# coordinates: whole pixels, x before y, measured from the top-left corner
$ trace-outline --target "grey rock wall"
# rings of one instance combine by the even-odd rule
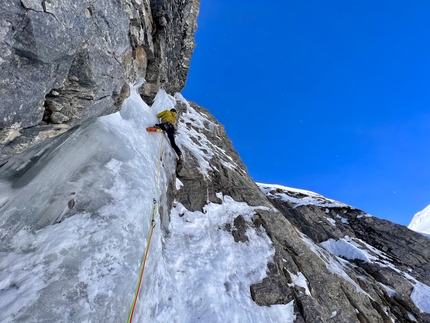
[[[297,193],[278,189],[268,193],[269,199],[278,210],[299,230],[317,245],[330,239],[334,241],[344,238],[353,241],[376,258],[371,263],[355,259],[344,259],[350,270],[349,274],[363,290],[371,296],[370,303],[371,307],[379,313],[380,318],[374,321],[366,317],[365,322],[389,322],[390,318],[398,322],[413,322],[412,316],[419,322],[430,322],[430,315],[421,312],[410,298],[416,280],[429,285],[430,240],[404,226],[370,216],[358,209],[340,203],[334,207],[331,200],[321,198],[321,205],[300,205],[300,200],[308,197],[305,195],[297,197]],[[281,195],[287,195],[296,199],[297,203],[282,200]],[[388,293],[386,287],[396,292]],[[355,306],[360,304],[354,301]]]
[[[170,94],[179,91],[184,87],[194,46],[194,35],[200,0],[7,0],[0,10],[0,167],[8,162],[8,157],[22,152],[85,122],[89,119],[117,111],[129,92],[128,84],[140,77],[147,81],[141,90],[142,97],[149,102],[162,85]],[[167,197],[170,205],[175,198],[189,210],[201,210],[207,202],[222,203],[216,193],[231,196],[234,200],[262,207],[249,223],[239,214],[232,225],[226,225],[223,229],[231,233],[236,243],[247,243],[246,229],[250,226],[266,231],[275,249],[274,261],[268,265],[266,278],[250,287],[251,296],[258,305],[284,304],[294,300],[297,322],[430,322],[429,315],[418,311],[411,299],[414,279],[430,285],[429,240],[404,227],[371,217],[367,217],[364,212],[348,206],[331,206],[299,205],[279,199],[279,194],[294,196],[298,200],[306,197],[287,191],[274,191],[266,196],[248,175],[246,168],[227,136],[224,129],[209,112],[195,104],[190,105],[208,118],[205,127],[195,129],[217,153],[210,160],[211,169],[206,177],[195,171],[199,164],[191,152],[185,149],[186,163],[178,168],[177,174],[184,186],[177,192],[172,182]],[[330,239],[336,241],[348,237],[375,255],[378,261],[368,262],[337,257],[324,250],[321,244]],[[329,264],[343,266],[347,277],[334,273]],[[297,275],[304,275],[308,289],[293,283]],[[184,111],[186,107],[178,103],[178,111]],[[163,221],[163,228],[167,228],[167,216]]]
[[[180,90],[184,87],[194,46],[194,36],[200,0],[78,0],[74,1],[60,0],[11,0],[4,3],[0,10],[0,124],[0,138],[1,160],[21,152],[50,137],[55,136],[89,119],[116,112],[129,93],[128,84],[141,77],[147,80],[141,94],[147,100],[151,100],[162,85],[172,93]]]
[[[420,311],[410,298],[415,280],[427,284],[430,270],[429,261],[430,240],[402,226],[383,220],[367,216],[364,212],[347,205],[319,197],[317,205],[299,205],[301,200],[310,196],[277,188],[265,195],[248,175],[245,166],[234,149],[223,128],[207,110],[191,102],[192,107],[207,118],[204,129],[194,128],[201,138],[207,138],[216,153],[210,160],[211,170],[206,178],[197,172],[198,164],[192,153],[185,148],[186,163],[178,167],[177,176],[184,185],[174,197],[189,210],[200,211],[207,202],[222,203],[215,193],[231,196],[234,200],[267,208],[258,210],[250,223],[246,223],[241,215],[236,218],[233,225],[226,224],[224,229],[231,233],[236,243],[247,243],[246,227],[264,228],[271,240],[275,249],[274,261],[268,264],[266,278],[250,287],[251,296],[257,305],[264,306],[288,303],[294,299],[296,322],[355,322],[359,323],[394,322],[430,322],[430,316]],[[373,262],[343,259],[326,251],[320,243],[331,239],[335,241],[347,237],[376,258]],[[301,274],[306,281],[308,290],[294,283]],[[280,195],[294,198],[298,203],[289,202]],[[184,113],[184,105],[178,104],[178,110]],[[187,128],[193,128],[193,123],[186,123]],[[195,140],[196,145],[207,140]],[[228,164],[226,154],[232,158]]]

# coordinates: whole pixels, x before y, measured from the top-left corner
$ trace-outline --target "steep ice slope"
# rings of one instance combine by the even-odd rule
[[[409,229],[425,234],[430,237],[430,205],[423,210],[417,213],[416,213],[408,227]]]
[[[221,126],[205,109],[186,101],[179,93],[173,98],[161,89],[151,108],[145,105],[134,89],[119,113],[90,122],[22,155],[13,157],[0,170],[0,322],[125,322],[133,299],[143,255],[149,237],[154,198],[159,205],[149,254],[134,318],[134,322],[377,322],[429,322],[430,240],[406,228],[378,219],[352,207],[311,192],[266,184],[255,185]],[[175,154],[161,133],[147,133],[144,128],[156,122],[155,113],[176,106],[180,116],[177,141],[185,155],[185,163],[177,167]]]
[[[255,208],[220,195],[221,204],[208,204],[203,212],[189,212],[176,201],[171,215],[172,200],[166,195],[167,187],[180,187],[180,181],[175,182],[176,156],[163,134],[147,133],[144,128],[155,123],[157,112],[172,108],[176,100],[160,90],[151,109],[137,96],[136,85],[133,90],[131,97],[125,101],[121,112],[85,124],[43,146],[38,146],[23,155],[13,157],[0,171],[0,235],[1,239],[0,276],[0,322],[126,322],[138,279],[139,269],[151,226],[153,199],[157,199],[160,205],[140,295],[136,309],[134,322],[192,322],[200,319],[206,322],[293,322],[292,303],[270,307],[260,307],[251,300],[249,285],[262,279],[274,250],[264,230],[252,230],[248,232],[248,243],[234,244],[234,238],[222,227],[229,223],[233,226],[234,216],[240,212],[248,222],[254,213]],[[209,151],[205,153],[196,148],[191,139],[195,135],[180,127],[180,143],[199,158],[199,167],[196,173],[205,173]],[[156,185],[158,158],[161,146],[162,150],[158,191]],[[193,110],[183,116],[193,118]]]
[[[156,196],[155,178],[161,137],[156,138],[145,132],[144,126],[157,121],[153,112],[134,91],[132,95],[125,103],[121,112],[85,124],[43,146],[36,147],[23,155],[12,158],[1,170],[1,211],[0,234],[1,240],[0,275],[0,322],[83,322],[92,321],[117,322],[126,320],[135,285],[136,269],[139,265],[149,228],[152,211],[152,201]],[[166,170],[160,174],[160,193],[165,194],[170,169],[174,169],[174,161],[167,148],[163,155]],[[158,238],[153,245],[154,250],[161,251],[161,242]],[[155,230],[160,237],[160,227]]]

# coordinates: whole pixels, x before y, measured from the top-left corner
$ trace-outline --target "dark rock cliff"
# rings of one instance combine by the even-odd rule
[[[187,77],[191,55],[195,45],[194,36],[200,0],[109,0],[105,1],[95,0],[60,1],[38,0],[12,0],[5,2],[0,10],[0,113],[0,160],[18,153],[91,118],[109,114],[118,110],[129,92],[128,84],[139,78],[145,78],[147,82],[141,91],[144,98],[150,101],[161,86],[173,93],[183,88]]]
[[[234,220],[234,227],[225,226],[232,234],[237,244],[247,240],[246,231],[248,226],[263,227],[271,239],[276,251],[273,262],[268,264],[267,277],[261,282],[250,286],[251,294],[255,302],[260,305],[285,304],[294,299],[296,314],[296,322],[372,322],[430,322],[430,316],[420,311],[411,299],[414,286],[418,281],[428,285],[430,268],[430,240],[423,236],[402,226],[370,216],[362,211],[311,192],[262,185],[257,186],[247,173],[245,166],[227,138],[224,128],[203,108],[191,102],[191,107],[207,118],[204,129],[200,127],[193,129],[200,135],[192,140],[198,145],[205,141],[205,150],[209,146],[215,153],[210,159],[210,170],[206,178],[194,170],[198,169],[198,162],[190,151],[185,150],[187,162],[178,169],[177,176],[184,185],[176,194],[175,198],[190,211],[201,211],[206,202],[221,203],[215,193],[231,196],[234,200],[254,206],[263,206],[254,217],[252,223],[246,223],[240,215]],[[336,251],[336,247],[341,249],[346,246],[355,250],[360,254],[349,259]],[[305,279],[307,287],[293,282]],[[184,106],[178,105],[179,110],[185,111]],[[190,130],[194,125],[188,122],[187,126]]]

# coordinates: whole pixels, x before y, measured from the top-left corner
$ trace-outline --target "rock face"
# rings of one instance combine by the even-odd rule
[[[369,216],[364,212],[347,205],[325,198],[315,193],[261,184],[259,188],[247,174],[246,169],[226,136],[224,128],[203,108],[191,103],[191,107],[207,118],[204,127],[194,127],[192,120],[182,118],[189,129],[194,128],[195,138],[191,138],[202,150],[215,152],[209,159],[210,169],[205,177],[195,171],[200,166],[192,152],[185,150],[186,163],[178,169],[177,176],[184,185],[176,194],[175,198],[190,211],[201,211],[206,202],[221,203],[215,193],[221,192],[239,202],[245,202],[252,206],[263,206],[254,218],[252,223],[245,223],[240,215],[234,220],[234,228],[229,225],[223,228],[232,234],[236,243],[245,243],[247,226],[263,227],[271,239],[276,251],[273,262],[268,265],[266,279],[249,287],[252,297],[258,305],[286,304],[294,299],[296,314],[296,322],[430,322],[430,316],[416,307],[413,298],[414,286],[423,284],[430,285],[430,240],[425,237],[402,226]],[[179,105],[178,110],[185,112],[184,106]]]
[[[89,119],[117,111],[129,92],[128,83],[144,77],[147,81],[141,94],[150,101],[161,86],[172,92],[180,91],[184,86],[194,45],[194,35],[200,0],[106,0],[51,1],[47,0],[11,0],[4,4],[0,10],[0,94],[2,98],[0,105],[0,139],[1,159],[18,153]]]
[[[275,252],[273,259],[267,266],[267,277],[249,287],[251,297],[260,307],[294,302],[296,322],[382,322],[430,322],[430,315],[421,311],[423,306],[420,292],[424,291],[424,306],[429,306],[430,282],[430,239],[401,226],[369,216],[365,212],[310,192],[256,183],[250,178],[244,165],[227,136],[223,126],[206,110],[193,103],[178,100],[177,108],[190,134],[188,147],[201,150],[199,156],[183,146],[186,162],[178,167],[176,175],[183,185],[178,191],[174,177],[170,179],[166,195],[162,197],[164,206],[172,206],[174,199],[191,211],[202,211],[207,202],[222,203],[219,193],[258,208],[251,221],[238,213],[233,222],[217,228],[229,232],[235,243],[248,243],[247,228],[252,227],[263,229],[271,239]],[[0,145],[0,170],[7,174],[9,156],[25,151],[34,153],[27,164],[12,166],[24,174],[32,164],[37,165],[56,153],[52,143],[61,144],[61,140],[76,131],[85,120],[117,111],[129,92],[128,83],[140,78],[147,79],[140,95],[149,101],[162,85],[170,94],[184,87],[193,47],[199,0],[57,0],[10,0],[3,4],[0,14],[0,92],[1,96]],[[169,209],[161,210],[163,232],[168,235]],[[206,120],[200,124],[187,113],[191,108]],[[72,128],[71,132],[50,141],[44,141]],[[67,208],[77,208],[74,198],[70,198]],[[86,203],[104,203],[102,196]],[[36,222],[38,217],[30,213],[24,213]]]

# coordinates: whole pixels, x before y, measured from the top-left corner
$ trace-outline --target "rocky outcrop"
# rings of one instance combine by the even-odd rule
[[[246,227],[264,228],[271,239],[276,252],[273,261],[268,265],[266,278],[250,287],[251,296],[259,306],[288,303],[294,299],[296,322],[430,322],[430,316],[417,308],[412,298],[414,286],[421,283],[429,285],[429,255],[430,240],[402,226],[369,216],[364,212],[347,205],[327,199],[315,193],[284,188],[258,187],[248,175],[246,169],[227,137],[224,128],[204,109],[191,102],[190,106],[206,119],[205,125],[195,125],[192,119],[185,117],[180,118],[194,134],[192,141],[208,154],[208,171],[206,177],[197,172],[199,163],[194,153],[184,148],[187,162],[179,167],[176,175],[184,185],[176,194],[175,198],[190,211],[201,211],[206,202],[221,203],[217,193],[230,196],[237,201],[260,207],[249,224],[239,214],[232,225],[228,224],[223,228],[233,235],[235,243],[246,243]],[[343,249],[357,252],[354,256],[342,253]],[[184,105],[179,104],[178,108],[184,115],[186,110]]]
[[[430,316],[421,312],[415,305],[411,298],[412,291],[417,281],[430,285],[428,274],[430,270],[429,262],[430,258],[429,248],[430,240],[423,236],[400,225],[368,215],[364,212],[349,206],[320,197],[318,203],[308,205],[301,203],[305,199],[309,199],[309,196],[285,189],[277,189],[267,190],[267,195],[273,204],[296,228],[316,245],[327,246],[327,242],[340,246],[344,243],[348,246],[355,246],[360,250],[364,250],[371,257],[370,261],[360,256],[349,258],[329,246],[327,250],[342,258],[348,269],[348,275],[362,288],[363,292],[368,294],[371,307],[378,312],[380,317],[376,321],[368,318],[363,322],[385,322],[390,318],[400,322],[413,322],[413,317],[419,322],[430,322]],[[360,303],[352,297],[348,295],[355,307]]]
[[[0,94],[2,98],[0,105],[0,138],[1,160],[18,153],[89,119],[117,111],[129,92],[128,84],[141,77],[147,81],[140,94],[150,101],[161,86],[171,92],[181,91],[185,83],[194,46],[194,35],[200,0],[171,1],[163,0],[79,0],[75,1],[23,0],[11,0],[4,4],[0,10]]]

